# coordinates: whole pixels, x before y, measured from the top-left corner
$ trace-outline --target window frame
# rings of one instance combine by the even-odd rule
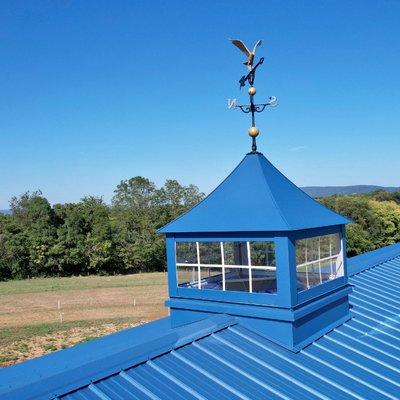
[[[260,239],[256,240],[253,238],[245,240],[241,240],[234,238],[220,240],[222,239],[213,239],[195,240],[176,240],[174,245],[175,259],[175,267],[177,287],[179,289],[197,290],[201,291],[208,290],[219,292],[221,292],[255,294],[276,296],[278,291],[278,284],[276,254],[276,244],[274,240],[269,238]],[[260,266],[252,265],[251,242],[258,242],[273,243],[274,253],[275,266]],[[252,270],[275,271],[276,289],[276,293],[267,293],[253,292],[253,279]],[[244,269],[248,271],[249,277],[249,291],[240,291],[226,290],[226,269]],[[224,243],[228,242],[237,242],[246,243],[247,265],[225,264],[225,254]],[[221,268],[222,282],[222,290],[206,289],[202,288],[201,268]],[[221,264],[207,264],[201,263],[200,256],[200,243],[219,243],[221,255]],[[191,243],[196,243],[197,263],[180,263],[176,261],[177,247],[176,249],[177,244],[182,242]],[[178,267],[197,267],[198,287],[189,287],[179,286],[178,275]]]
[[[306,278],[307,282],[307,287],[297,292],[302,292],[310,289],[314,287],[339,278],[344,276],[344,263],[343,256],[342,239],[340,233],[336,232],[337,233],[331,233],[314,236],[300,239],[296,239],[295,244],[296,261],[295,265],[296,269],[296,275],[297,277],[299,267],[305,267]],[[308,261],[307,256],[308,252],[307,243],[306,241],[305,254],[305,262],[297,264],[297,254],[298,246],[297,242],[302,241],[312,240],[313,239],[318,239],[318,257],[314,259]],[[325,236],[330,236],[333,235],[338,235],[338,242],[340,247],[338,252],[332,253],[332,243],[330,243],[329,256],[321,257],[321,238]],[[323,280],[322,275],[321,263],[330,260],[339,260],[340,264],[339,268],[335,267],[335,277],[331,279]],[[319,274],[319,283],[311,286],[309,280],[309,270],[308,266],[312,266],[314,264],[318,264]],[[333,275],[333,264],[331,261],[331,275]],[[338,275],[338,271],[342,271],[340,275]]]
[[[293,232],[289,234],[290,239],[293,244],[293,255],[292,257],[294,270],[292,284],[297,286],[296,254],[296,247],[295,242],[300,239],[304,239],[331,234],[339,234],[340,238],[343,275],[332,280],[326,281],[320,284],[299,292],[296,290],[296,299],[295,304],[297,305],[305,302],[317,297],[336,290],[346,285],[348,281],[347,275],[347,259],[345,251],[346,247],[346,240],[345,225],[333,225],[328,227],[318,228],[313,228],[308,230]]]

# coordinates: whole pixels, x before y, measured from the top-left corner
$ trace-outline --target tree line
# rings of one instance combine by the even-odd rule
[[[178,216],[203,198],[204,194],[194,185],[183,186],[175,180],[167,180],[160,189],[154,183],[144,177],[135,177],[128,180],[121,181],[115,190],[111,205],[107,205],[101,198],[91,196],[83,198],[79,203],[57,204],[52,206],[39,190],[33,193],[28,192],[18,197],[13,197],[10,203],[10,215],[0,214],[0,280],[13,279],[21,279],[40,276],[64,276],[98,274],[123,274],[150,271],[159,271],[165,269],[164,237],[156,233],[157,229]]]
[[[379,190],[368,194],[359,195],[331,196],[318,199],[324,205],[349,218],[352,223],[348,224],[346,228],[347,246],[347,256],[353,256],[382,247],[396,243],[400,241],[400,191],[391,192]]]
[[[0,280],[19,279],[41,276],[64,276],[98,274],[122,274],[164,270],[166,265],[164,239],[156,230],[181,214],[205,197],[195,185],[184,186],[175,180],[167,180],[163,186],[159,188],[151,181],[143,177],[135,177],[120,182],[115,190],[111,205],[107,205],[100,197],[87,196],[77,203],[57,204],[52,206],[40,191],[25,193],[18,197],[13,197],[10,203],[11,215],[0,214]],[[400,192],[377,191],[366,195],[334,196],[317,199],[324,205],[351,219],[352,223],[347,226],[347,255],[352,256],[400,241]]]

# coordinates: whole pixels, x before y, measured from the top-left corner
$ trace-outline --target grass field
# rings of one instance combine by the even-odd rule
[[[66,347],[125,328],[166,316],[168,311],[163,304],[167,296],[166,273],[147,273],[133,275],[106,277],[93,276],[83,277],[30,279],[32,280],[0,282],[0,366],[5,366],[52,351]]]

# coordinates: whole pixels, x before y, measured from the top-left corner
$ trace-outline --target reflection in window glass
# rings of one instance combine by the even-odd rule
[[[189,264],[197,264],[198,260],[197,259],[197,249],[196,242],[177,242],[176,245],[176,262],[178,263]]]
[[[234,268],[228,267],[230,268],[225,268],[225,286],[226,290],[231,291],[240,291],[249,292],[249,270],[245,268]]]
[[[248,265],[247,242],[223,242],[224,253],[224,257],[225,265]]]
[[[276,270],[272,270],[258,269],[252,268],[252,292],[261,293],[276,293],[277,289],[276,276]]]
[[[198,287],[198,268],[195,266],[177,266],[177,276],[178,286],[183,287],[199,288]]]
[[[273,242],[250,242],[251,262],[251,266],[275,266],[275,247]]]
[[[343,259],[341,249],[341,239],[338,233],[304,239],[296,240],[296,264],[298,287],[298,291],[302,291],[338,277],[343,276]]]
[[[201,276],[200,287],[202,289],[219,290],[223,290],[223,286],[222,267],[200,267],[200,272]]]
[[[221,247],[220,242],[200,242],[199,244],[200,260],[200,264],[216,264],[221,265],[222,261],[221,260]]]

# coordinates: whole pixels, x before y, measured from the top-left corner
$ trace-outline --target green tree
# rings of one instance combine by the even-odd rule
[[[41,191],[37,191],[32,193],[27,192],[19,197],[13,197],[10,203],[13,221],[15,222],[14,233],[10,241],[17,262],[14,266],[13,271],[18,277],[41,276],[52,275],[57,264],[57,262],[52,256],[50,251],[54,243],[55,235],[54,216],[54,212],[48,201],[42,195]],[[26,261],[26,249],[29,254],[29,259]]]
[[[13,257],[10,246],[10,226],[12,222],[11,217],[0,213],[0,280],[4,280],[12,278],[12,269]]]
[[[118,256],[122,261],[123,268],[128,272],[159,270],[165,269],[165,247],[163,237],[156,232],[157,229],[176,217],[203,198],[203,194],[194,185],[182,186],[175,180],[167,180],[162,188],[158,189],[154,183],[147,179],[139,176],[121,182],[116,188],[112,203],[113,207],[112,218],[118,232],[118,242],[117,246]]]

